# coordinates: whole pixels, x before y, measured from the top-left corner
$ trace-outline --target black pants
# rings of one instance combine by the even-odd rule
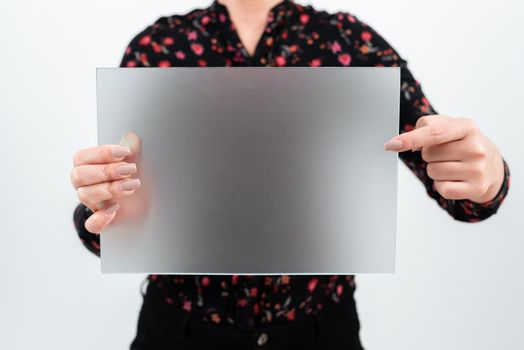
[[[341,303],[326,307],[318,314],[301,320],[275,322],[252,328],[236,328],[232,326],[209,323],[193,318],[190,313],[181,310],[179,306],[166,304],[148,285],[139,317],[136,336],[131,345],[130,350],[155,350],[159,349],[202,350],[216,349],[239,350],[257,349],[264,350],[275,349],[336,350],[362,350],[359,335],[359,322],[353,297],[349,298]]]

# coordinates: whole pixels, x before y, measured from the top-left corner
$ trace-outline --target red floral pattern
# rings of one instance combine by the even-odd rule
[[[399,132],[411,131],[420,116],[436,113],[407,67],[407,63],[376,31],[352,14],[341,12],[332,14],[286,0],[271,8],[265,30],[253,56],[249,55],[242,44],[229,17],[227,8],[215,1],[207,8],[194,10],[187,14],[162,17],[137,35],[126,49],[121,63],[121,67],[232,66],[396,66],[401,67],[401,80],[400,95],[401,103]],[[210,322],[250,326],[280,320],[291,320],[299,318],[303,315],[318,312],[328,303],[338,303],[341,299],[353,297],[355,285],[353,276],[290,276],[286,275],[248,276],[233,275],[218,276],[149,275],[148,280],[163,291],[165,303],[177,303],[182,309],[193,313]],[[472,222],[485,219],[496,212],[505,197],[509,187],[509,169],[504,161],[506,176],[501,191],[492,202],[481,204],[465,200],[457,201],[444,199],[433,187],[433,181],[427,176],[426,165],[419,152],[404,152],[399,155],[402,160],[422,182],[431,198],[458,220]],[[95,254],[100,255],[99,237],[85,230],[84,221],[93,213],[81,204],[75,209],[74,218],[76,228],[84,245]]]

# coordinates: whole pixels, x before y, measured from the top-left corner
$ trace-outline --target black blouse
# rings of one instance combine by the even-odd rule
[[[354,15],[346,12],[328,13],[309,6],[302,6],[289,0],[284,0],[270,10],[265,30],[257,45],[254,55],[250,56],[240,40],[226,7],[216,1],[206,8],[194,10],[184,15],[174,15],[160,18],[133,38],[126,50],[121,63],[121,67],[222,66],[396,66],[401,67],[400,108],[400,133],[412,130],[419,116],[438,114],[423,93],[420,85],[407,68],[407,64],[380,34]],[[147,280],[159,289],[165,303],[174,304],[206,321],[244,326],[251,326],[278,320],[292,320],[311,313],[316,313],[329,303],[338,303],[345,298],[353,298],[355,283],[353,275],[318,276],[294,275],[197,275],[149,275]],[[495,213],[506,195],[509,187],[509,170],[505,161],[505,178],[502,188],[493,200],[482,204],[466,200],[446,200],[433,188],[433,180],[426,174],[426,163],[422,160],[420,152],[403,152],[398,156],[421,181],[428,195],[456,220],[471,222],[483,220]],[[74,213],[74,222],[81,241],[92,252],[100,256],[100,237],[85,230],[84,222],[93,213],[80,203]]]

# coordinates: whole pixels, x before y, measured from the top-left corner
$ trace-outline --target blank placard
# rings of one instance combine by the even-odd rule
[[[125,131],[135,131],[141,137],[141,151],[138,163],[142,185],[132,196],[116,200],[122,205],[114,222],[101,235],[102,271],[172,274],[342,274],[394,272],[397,204],[397,153],[384,151],[383,144],[399,132],[400,69],[393,67],[302,68],[222,67],[215,68],[98,68],[97,76],[98,144],[117,144]]]

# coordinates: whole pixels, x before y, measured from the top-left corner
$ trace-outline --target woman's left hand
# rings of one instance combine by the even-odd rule
[[[419,118],[414,129],[394,137],[384,144],[385,150],[400,152],[411,150],[416,151],[420,150],[423,160],[427,162],[427,175],[434,180],[435,189],[446,199],[467,199],[478,203],[482,203],[492,200],[501,188],[504,178],[504,169],[502,157],[496,147],[488,138],[483,135],[474,121],[468,118],[453,118],[442,115],[432,115]]]

